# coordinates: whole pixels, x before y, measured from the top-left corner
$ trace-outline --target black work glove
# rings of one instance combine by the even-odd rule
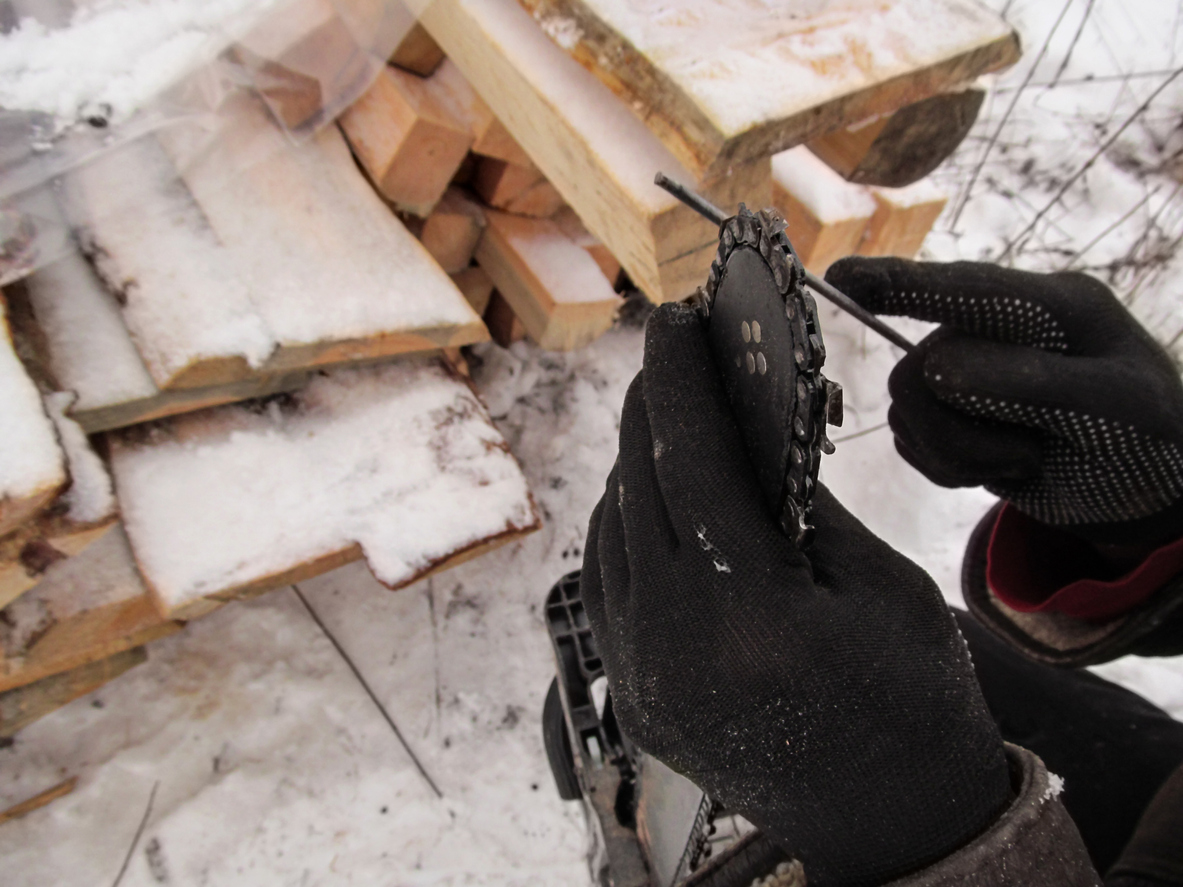
[[[779,530],[758,486],[696,314],[687,306],[666,304],[649,318],[643,369],[628,391],[622,414],[619,458],[590,523],[580,591],[606,673],[618,722],[633,742],[742,814],[804,863],[810,885],[872,885],[925,866],[970,841],[1007,806],[1009,785],[1002,741],[981,696],[965,645],[931,577],[860,525],[822,486],[815,495],[813,546],[803,554]]]
[[[1171,359],[1103,283],[1080,273],[1038,274],[967,262],[945,264],[851,257],[833,264],[825,279],[877,314],[903,315],[944,324],[895,366],[888,383],[893,402],[888,417],[900,455],[936,484],[953,487],[982,485],[1041,522],[1062,527],[1095,542],[1164,542],[1183,534],[1183,383]]]

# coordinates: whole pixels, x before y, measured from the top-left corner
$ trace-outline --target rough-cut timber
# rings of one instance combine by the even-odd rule
[[[696,179],[611,91],[549,40],[525,10],[515,4],[493,0],[437,0],[419,9],[420,19],[485,102],[592,233],[619,259],[633,281],[655,303],[685,297],[704,281],[719,238],[716,228],[652,183],[658,170],[698,189],[718,205],[733,210],[741,200],[753,206],[767,206],[772,198],[768,158],[724,170],[709,181]]]
[[[462,188],[452,187],[446,191],[429,218],[425,220],[419,233],[420,241],[444,271],[453,276],[468,267],[485,225],[484,209]]]
[[[1019,56],[1018,36],[1000,17],[972,0],[889,0],[879,3],[818,4],[814,3],[747,4],[710,0],[686,6],[651,0],[519,0],[534,13],[543,30],[614,91],[694,174],[703,175],[791,147],[818,135],[918,101],[1013,63]]]
[[[901,189],[870,188],[877,205],[876,211],[869,224],[859,252],[869,256],[895,256],[910,259],[917,254],[947,202],[947,196],[930,182],[923,181]]]
[[[474,265],[452,275],[453,280],[475,311],[484,316],[494,289],[492,281],[484,270],[478,266]]]
[[[423,77],[428,77],[436,71],[445,58],[443,51],[419,23],[415,23],[407,32],[390,57],[390,63],[398,67]]]
[[[174,128],[167,135],[169,160],[150,139],[142,139],[87,166],[71,183],[71,208],[78,215],[82,242],[107,287],[121,304],[121,313],[154,384],[163,389],[210,388],[323,365],[468,344],[486,338],[482,323],[428,253],[381,201],[357,169],[339,132],[329,127],[305,144],[291,145],[256,103],[244,102],[220,120],[223,127],[211,145],[193,142],[194,132]]]
[[[0,539],[0,607],[4,607],[38,583],[53,564],[76,555],[101,538],[115,525],[115,515],[98,522],[84,523],[70,520],[67,514],[51,508],[30,522]]]
[[[0,536],[10,533],[48,507],[57,497],[68,481],[64,455],[58,444],[54,427],[44,408],[37,387],[28,375],[16,353],[8,321],[8,310],[4,299],[0,296]]]
[[[550,217],[563,206],[562,197],[534,165],[524,166],[493,158],[484,158],[477,164],[472,183],[474,189],[489,206],[506,212],[540,218]]]
[[[621,265],[604,244],[584,227],[577,214],[569,207],[564,207],[552,217],[554,221],[567,237],[588,252],[599,267],[607,280],[615,286],[621,271]]]
[[[262,372],[242,381],[191,389],[160,390],[152,380],[121,318],[119,305],[86,264],[75,255],[45,267],[22,283],[19,298],[12,298],[14,330],[25,361],[38,363],[48,389],[74,391],[79,397],[67,413],[88,433],[110,430],[219,405],[296,390],[322,369],[316,366],[273,373]],[[384,357],[343,362],[364,365]]]
[[[461,117],[449,93],[431,78],[423,78],[395,68],[385,68],[366,93],[341,116],[340,124],[355,154],[380,193],[401,210],[424,218],[429,216],[464,160],[474,140],[468,121]]]
[[[52,564],[39,584],[6,607],[0,622],[0,691],[7,691],[108,658],[177,631],[181,624],[162,617],[148,594],[136,570],[123,531],[117,527],[77,556]]]
[[[0,738],[9,738],[28,725],[74,700],[95,690],[147,659],[145,647],[137,647],[107,658],[0,693]]]
[[[515,342],[520,341],[526,338],[526,329],[508,301],[498,292],[493,290],[484,316],[492,338],[501,348],[507,348]]]
[[[937,168],[960,144],[972,128],[985,96],[984,88],[973,87],[931,97],[886,114],[828,133],[810,141],[808,145],[813,152],[849,181],[862,184],[892,187],[902,187],[915,183]]]
[[[357,95],[372,76],[376,61],[366,49],[375,29],[392,26],[389,10],[381,5],[349,0],[295,0],[286,4],[282,15],[267,16],[264,24],[255,28],[232,47],[231,54],[252,73],[252,84],[276,117],[287,129],[295,131],[310,130],[329,120],[339,109],[331,105],[341,95]],[[398,16],[409,19],[409,13],[398,11]]]
[[[467,122],[473,136],[472,153],[484,157],[499,159],[520,166],[529,167],[533,165],[529,157],[474,89],[454,61],[448,60],[440,67],[433,80],[449,93],[458,112]]]
[[[395,589],[536,529],[539,521],[522,472],[473,391],[437,360],[409,360],[387,366],[326,372],[298,393],[262,403],[219,408],[108,436],[112,467],[127,532],[140,570],[161,610],[173,618],[195,617],[232,598],[247,596],[312,576],[364,556],[378,579]]]
[[[780,211],[788,225],[787,234],[806,268],[821,276],[834,261],[857,252],[878,204],[865,187],[848,182],[802,145],[774,155],[772,159],[773,183],[773,206]]]
[[[477,251],[477,259],[523,324],[529,337],[544,349],[571,350],[587,344],[607,330],[615,319],[621,300],[592,257],[581,247],[568,238],[554,222],[544,219],[532,219],[490,211],[485,234]]]
[[[12,807],[0,812],[0,824],[22,817],[47,805],[58,798],[68,795],[73,791],[77,783],[77,777],[72,777]]]

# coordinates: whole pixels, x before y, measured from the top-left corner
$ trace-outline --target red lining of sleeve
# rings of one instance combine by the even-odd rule
[[[1085,541],[1069,533],[1037,522],[1007,503],[1000,512],[992,532],[987,552],[986,578],[990,589],[1004,604],[1019,612],[1054,612],[1089,621],[1105,621],[1120,616],[1147,599],[1183,570],[1183,538],[1157,549],[1135,568],[1123,575],[1116,575]]]

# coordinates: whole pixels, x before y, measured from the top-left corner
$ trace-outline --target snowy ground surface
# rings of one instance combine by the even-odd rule
[[[354,662],[443,796],[436,796],[353,673],[292,589],[226,608],[152,647],[150,662],[25,730],[0,756],[0,810],[74,774],[81,778],[75,793],[0,829],[0,856],[6,885],[111,885],[153,800],[122,885],[586,885],[582,812],[558,800],[547,769],[538,725],[543,696],[553,670],[539,605],[551,582],[580,561],[586,521],[616,452],[616,425],[625,388],[640,364],[642,331],[624,324],[578,354],[553,355],[519,343],[510,353],[487,345],[476,377],[492,413],[524,467],[546,521],[544,529],[518,544],[394,594],[380,588],[358,564],[300,585],[300,593]],[[1053,206],[1003,261],[1030,268],[1085,267],[1107,278],[1166,343],[1183,329],[1178,239],[1183,230],[1183,201],[1165,169],[1179,144],[1183,77],[1171,83],[1075,184],[1070,179],[1181,62],[1179,7],[1171,2],[992,0],[1022,31],[1028,60],[1005,78],[970,140],[937,176],[954,193],[969,181],[1002,117],[1008,116],[955,226],[951,208],[928,245],[933,258],[998,258],[1046,204]],[[965,537],[991,499],[980,491],[946,491],[930,485],[897,458],[884,428],[886,375],[897,356],[873,335],[827,310],[823,316],[831,376],[845,385],[848,419],[822,477],[867,525],[929,570],[953,602],[958,601],[957,574]],[[1183,718],[1183,662],[1123,660],[1100,670]],[[1051,82],[1067,56],[1057,87],[1027,86],[1009,116],[1006,109],[1062,8],[1066,13],[1030,84]],[[1157,75],[1082,84],[1081,79],[1158,71]]]

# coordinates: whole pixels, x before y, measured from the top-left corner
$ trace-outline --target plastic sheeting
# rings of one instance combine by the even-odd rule
[[[162,133],[185,150],[173,154],[179,187],[187,164],[198,161],[237,130],[230,119],[250,104],[264,103],[273,121],[295,142],[303,141],[332,120],[366,90],[416,20],[400,0],[75,0],[0,0],[0,241],[0,285],[10,284],[75,249],[74,228],[102,224],[92,208],[64,201],[71,175],[96,159]],[[226,187],[249,169],[225,169]],[[103,201],[103,212],[127,210],[116,199]],[[267,159],[250,155],[250,165]]]

